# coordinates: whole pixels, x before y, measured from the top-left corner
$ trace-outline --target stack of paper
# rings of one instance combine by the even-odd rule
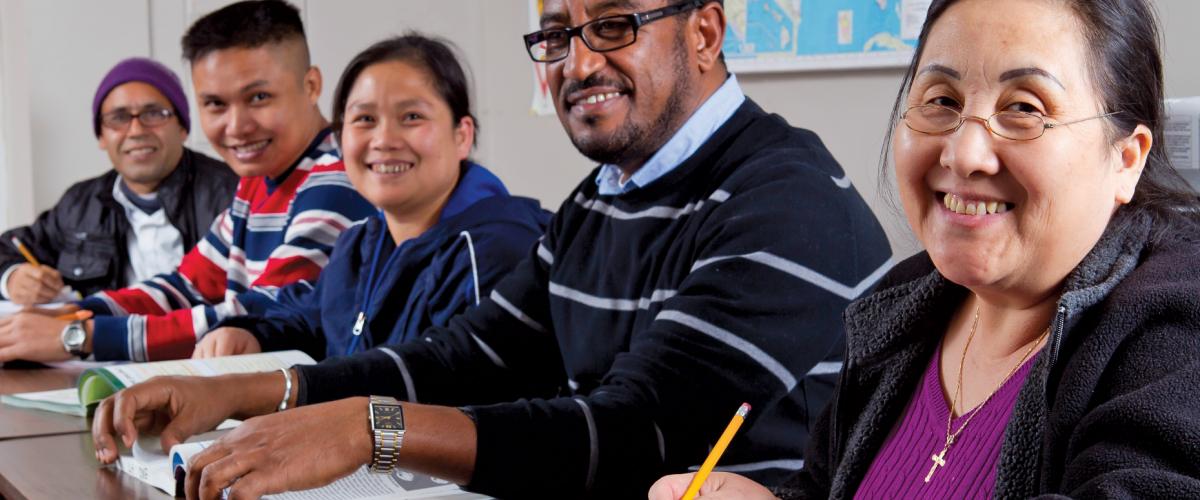
[[[1200,97],[1169,99],[1165,101],[1167,115],[1164,125],[1164,147],[1174,168],[1195,187],[1200,188]]]

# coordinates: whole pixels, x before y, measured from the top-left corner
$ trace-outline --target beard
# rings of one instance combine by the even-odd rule
[[[684,50],[683,30],[678,31],[671,70],[675,76],[673,89],[660,89],[669,93],[663,110],[648,123],[639,123],[632,109],[615,133],[605,136],[571,134],[568,128],[568,134],[575,148],[587,158],[598,163],[625,166],[631,163],[646,161],[672,137],[688,115],[684,107],[684,100],[692,94],[694,83],[688,75],[688,62]],[[588,117],[585,121],[586,126],[595,126],[597,119]],[[599,84],[588,79],[580,87],[585,88]]]

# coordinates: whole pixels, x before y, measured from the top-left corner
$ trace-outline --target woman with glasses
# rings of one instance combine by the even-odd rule
[[[1059,494],[1074,497],[1200,497],[1200,266],[1200,230],[1195,221],[1198,197],[1170,167],[1163,145],[1162,71],[1156,21],[1145,0],[1009,0],[1001,16],[990,0],[934,0],[896,105],[890,144],[900,196],[907,220],[926,251],[902,263],[870,294],[847,309],[848,352],[835,397],[815,427],[803,471],[772,492],[736,474],[710,475],[699,498],[1015,498]],[[691,476],[664,477],[651,491],[651,498],[678,498]]]
[[[315,287],[302,282],[279,290],[276,303],[265,317],[244,316],[227,319],[198,343],[193,356],[206,357],[299,348],[317,359],[363,351],[380,345],[412,340],[430,326],[444,326],[449,318],[474,305],[527,254],[550,217],[534,200],[510,196],[502,182],[484,167],[468,160],[479,127],[472,113],[465,73],[451,49],[445,43],[415,34],[380,41],[357,55],[344,72],[333,96],[333,128],[343,151],[347,175],[357,191],[380,212],[341,235]]]

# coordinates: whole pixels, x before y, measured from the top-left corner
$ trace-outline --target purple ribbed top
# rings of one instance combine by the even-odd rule
[[[950,410],[941,389],[939,365],[940,345],[926,368],[921,383],[907,405],[900,419],[876,456],[855,495],[855,499],[898,498],[991,498],[996,476],[996,468],[1005,428],[1019,392],[1038,354],[1032,355],[979,411],[958,437],[945,455],[945,466],[939,466],[927,484],[924,480],[933,464],[931,457],[943,449],[946,431],[946,418]],[[952,430],[957,430],[965,418],[961,416],[952,420]]]

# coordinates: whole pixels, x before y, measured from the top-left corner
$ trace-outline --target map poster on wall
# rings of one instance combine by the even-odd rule
[[[736,73],[777,72],[902,67],[909,63],[931,0],[724,0],[727,28],[723,50],[730,69]],[[546,65],[534,63],[532,114],[542,116],[554,115],[554,108],[546,78]],[[544,0],[528,0],[530,31],[537,30]]]
[[[898,67],[909,63],[931,0],[725,0],[727,31],[723,49],[731,70],[740,73]]]

